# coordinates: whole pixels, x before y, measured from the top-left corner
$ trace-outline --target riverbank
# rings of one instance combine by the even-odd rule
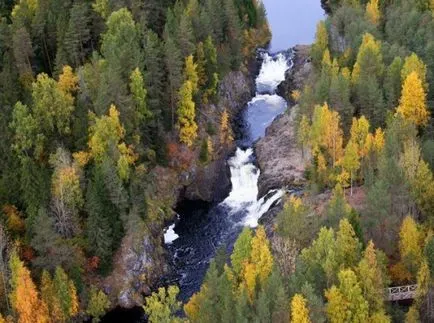
[[[169,162],[167,167],[157,166],[151,170],[149,176],[154,179],[153,184],[153,194],[148,202],[150,206],[149,215],[156,219],[151,224],[139,230],[133,230],[134,234],[127,233],[123,239],[121,245],[114,258],[114,266],[111,274],[99,283],[111,299],[112,304],[124,308],[128,308],[143,305],[143,295],[147,295],[161,283],[161,278],[167,275],[171,271],[171,267],[166,256],[163,235],[165,226],[176,218],[175,208],[186,201],[200,201],[211,205],[216,204],[225,198],[231,189],[230,174],[226,161],[235,150],[236,142],[221,143],[219,134],[221,117],[225,110],[228,114],[230,123],[236,125],[238,117],[243,109],[255,94],[255,77],[258,72],[258,64],[251,63],[248,71],[234,71],[227,74],[220,83],[216,103],[202,105],[196,117],[198,125],[201,130],[198,137],[210,140],[213,150],[206,163],[200,160],[201,144],[198,143],[190,149],[182,145],[177,144],[177,139],[174,135],[169,133],[166,139],[169,149]]]
[[[308,156],[303,156],[300,148],[298,147],[295,133],[296,125],[297,106],[294,102],[291,95],[293,91],[303,89],[304,81],[308,76],[312,68],[310,61],[309,54],[310,46],[299,46],[294,47],[293,54],[293,64],[292,68],[288,70],[285,76],[285,81],[279,85],[277,93],[286,99],[288,103],[288,109],[281,115],[274,120],[271,125],[267,128],[265,136],[258,141],[255,145],[258,166],[261,172],[259,178],[258,187],[259,185],[258,197],[262,196],[272,189],[289,188],[294,188],[301,187],[305,182],[304,173],[305,169],[305,165],[308,160]]]

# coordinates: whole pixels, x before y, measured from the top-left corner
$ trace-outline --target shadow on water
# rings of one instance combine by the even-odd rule
[[[121,307],[117,307],[109,312],[101,319],[100,323],[118,323],[122,322],[135,323],[140,323],[147,322],[144,312],[142,308],[137,306],[130,309],[126,309]],[[88,322],[92,322],[90,319]]]
[[[284,190],[273,190],[264,196],[258,199],[258,186],[259,170],[256,166],[253,143],[265,134],[265,130],[277,116],[285,111],[287,106],[286,101],[275,93],[277,86],[284,80],[286,70],[290,69],[291,57],[291,52],[273,55],[262,51],[260,60],[262,63],[260,72],[256,79],[257,94],[249,103],[241,116],[241,135],[237,139],[237,149],[234,155],[228,159],[227,164],[230,169],[232,189],[230,193],[224,201],[216,205],[211,205],[201,201],[183,201],[177,207],[178,219],[166,229],[164,236],[170,273],[161,279],[161,284],[166,286],[177,284],[180,289],[179,299],[185,303],[194,293],[199,290],[211,260],[215,257],[217,250],[224,246],[230,255],[236,239],[244,226],[257,227],[259,219],[271,206],[279,202]],[[103,318],[103,322],[145,322],[143,311],[140,307],[128,310],[117,308],[110,312]]]
[[[220,204],[211,206],[207,203],[195,201],[184,201],[176,208],[179,218],[175,225],[171,225],[166,233],[166,246],[169,262],[173,270],[164,280],[166,285],[177,284],[180,288],[180,300],[184,302],[199,290],[210,262],[215,256],[218,248],[225,246],[229,254],[232,250],[234,242],[244,226],[256,227],[259,219],[274,203],[278,202],[283,193],[283,190],[274,190],[258,200],[258,184],[259,170],[255,165],[255,155],[252,147],[254,142],[265,134],[265,130],[277,116],[285,111],[287,107],[286,101],[275,93],[277,86],[284,80],[286,70],[290,67],[291,59],[291,51],[285,53],[277,54],[272,56],[265,52],[261,53],[261,68],[256,80],[257,94],[250,102],[238,120],[241,135],[237,137],[237,144],[238,148],[235,153],[227,162],[230,168],[232,189],[228,197]]]

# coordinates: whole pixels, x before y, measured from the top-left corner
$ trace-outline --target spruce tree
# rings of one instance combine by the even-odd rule
[[[90,25],[91,20],[90,15],[90,9],[88,3],[75,3],[70,10],[70,16],[68,26],[65,35],[65,48],[68,53],[69,60],[74,67],[77,67],[81,64],[88,53],[89,48],[88,43],[91,40]]]
[[[102,268],[104,270],[108,268],[113,250],[112,246],[114,245],[113,234],[113,229],[110,222],[110,219],[115,211],[114,207],[108,199],[107,192],[104,186],[104,181],[102,172],[97,166],[93,171],[93,176],[88,185],[88,189],[86,199],[86,205],[88,216],[86,223],[86,233],[89,250],[101,260]]]
[[[164,94],[164,55],[161,41],[158,36],[152,30],[148,30],[145,35],[144,46],[146,49],[144,56],[144,63],[145,69],[144,78],[148,96],[148,107],[155,117],[157,122],[161,122],[162,112],[164,117],[168,118],[171,112],[163,110]]]
[[[170,112],[170,117],[165,118],[170,121],[170,127],[173,128],[175,124],[175,115],[176,109],[178,102],[178,89],[180,88],[182,81],[182,68],[183,62],[180,49],[179,48],[173,37],[168,30],[167,27],[165,33],[164,54],[164,58],[166,66],[168,73],[167,81],[168,81],[169,100]]]

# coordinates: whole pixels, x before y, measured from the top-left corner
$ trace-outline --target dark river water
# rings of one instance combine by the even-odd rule
[[[284,192],[283,188],[270,191],[264,196],[258,196],[258,180],[260,171],[255,165],[253,143],[265,134],[265,130],[277,116],[285,111],[287,107],[286,101],[275,93],[276,88],[284,79],[285,73],[291,66],[291,51],[280,52],[298,44],[310,44],[314,37],[316,23],[324,16],[320,4],[320,0],[263,0],[266,6],[273,37],[270,53],[261,53],[262,66],[256,80],[256,95],[247,105],[242,116],[244,127],[237,143],[238,148],[232,157],[228,159],[227,164],[230,170],[232,187],[226,199],[218,205],[211,206],[205,203],[196,201],[186,201],[177,207],[178,220],[166,228],[164,236],[168,260],[172,268],[172,273],[162,279],[166,285],[177,284],[180,289],[179,299],[184,302],[199,290],[207,269],[218,248],[225,247],[229,253],[238,235],[244,226],[256,227],[260,218],[273,204],[278,203]],[[145,322],[143,311],[139,308],[124,310],[118,308],[106,315],[102,322]]]

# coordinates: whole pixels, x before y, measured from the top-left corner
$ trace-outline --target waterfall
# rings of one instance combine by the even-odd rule
[[[259,191],[258,186],[260,171],[255,164],[255,156],[253,146],[254,142],[265,135],[266,128],[270,125],[274,118],[285,111],[287,107],[286,101],[275,93],[278,86],[285,78],[286,71],[290,68],[289,59],[283,54],[279,54],[274,57],[265,52],[262,57],[262,65],[256,81],[257,92],[255,97],[249,102],[244,112],[243,117],[248,131],[243,131],[244,136],[239,142],[235,153],[227,162],[230,169],[231,191],[225,200],[216,206],[203,210],[196,204],[187,209],[183,209],[176,223],[165,228],[164,237],[166,248],[171,256],[172,264],[175,269],[173,276],[166,277],[168,284],[178,283],[180,287],[180,299],[186,300],[199,290],[210,261],[215,255],[217,248],[224,245],[230,250],[243,227],[247,226],[253,228],[258,226],[258,221],[270,208],[273,204],[278,203],[284,194],[285,189],[273,189],[263,196],[258,196]]]
[[[266,93],[273,94],[277,88],[280,83],[285,80],[285,75],[286,71],[290,68],[288,61],[284,54],[280,53],[275,57],[270,56],[267,52],[263,56],[263,62],[258,76],[256,80],[256,85],[257,93],[260,94]]]
[[[254,228],[258,225],[258,220],[268,211],[271,206],[283,196],[284,190],[273,190],[269,192],[264,196],[258,199],[258,182],[260,171],[253,163],[254,159],[254,153],[252,147],[245,150],[237,148],[235,155],[229,159],[228,163],[230,167],[231,176],[232,190],[229,195],[222,203],[230,208],[230,213],[236,213],[243,209],[246,214],[241,220],[240,224]],[[258,76],[256,80],[257,94],[248,104],[245,114],[245,118],[249,126],[249,137],[251,143],[264,135],[266,129],[272,122],[276,116],[284,112],[287,106],[286,101],[281,97],[275,93],[278,86],[285,78],[285,73],[290,67],[288,60],[283,54],[279,54],[273,58],[266,52],[263,57],[263,62]]]

